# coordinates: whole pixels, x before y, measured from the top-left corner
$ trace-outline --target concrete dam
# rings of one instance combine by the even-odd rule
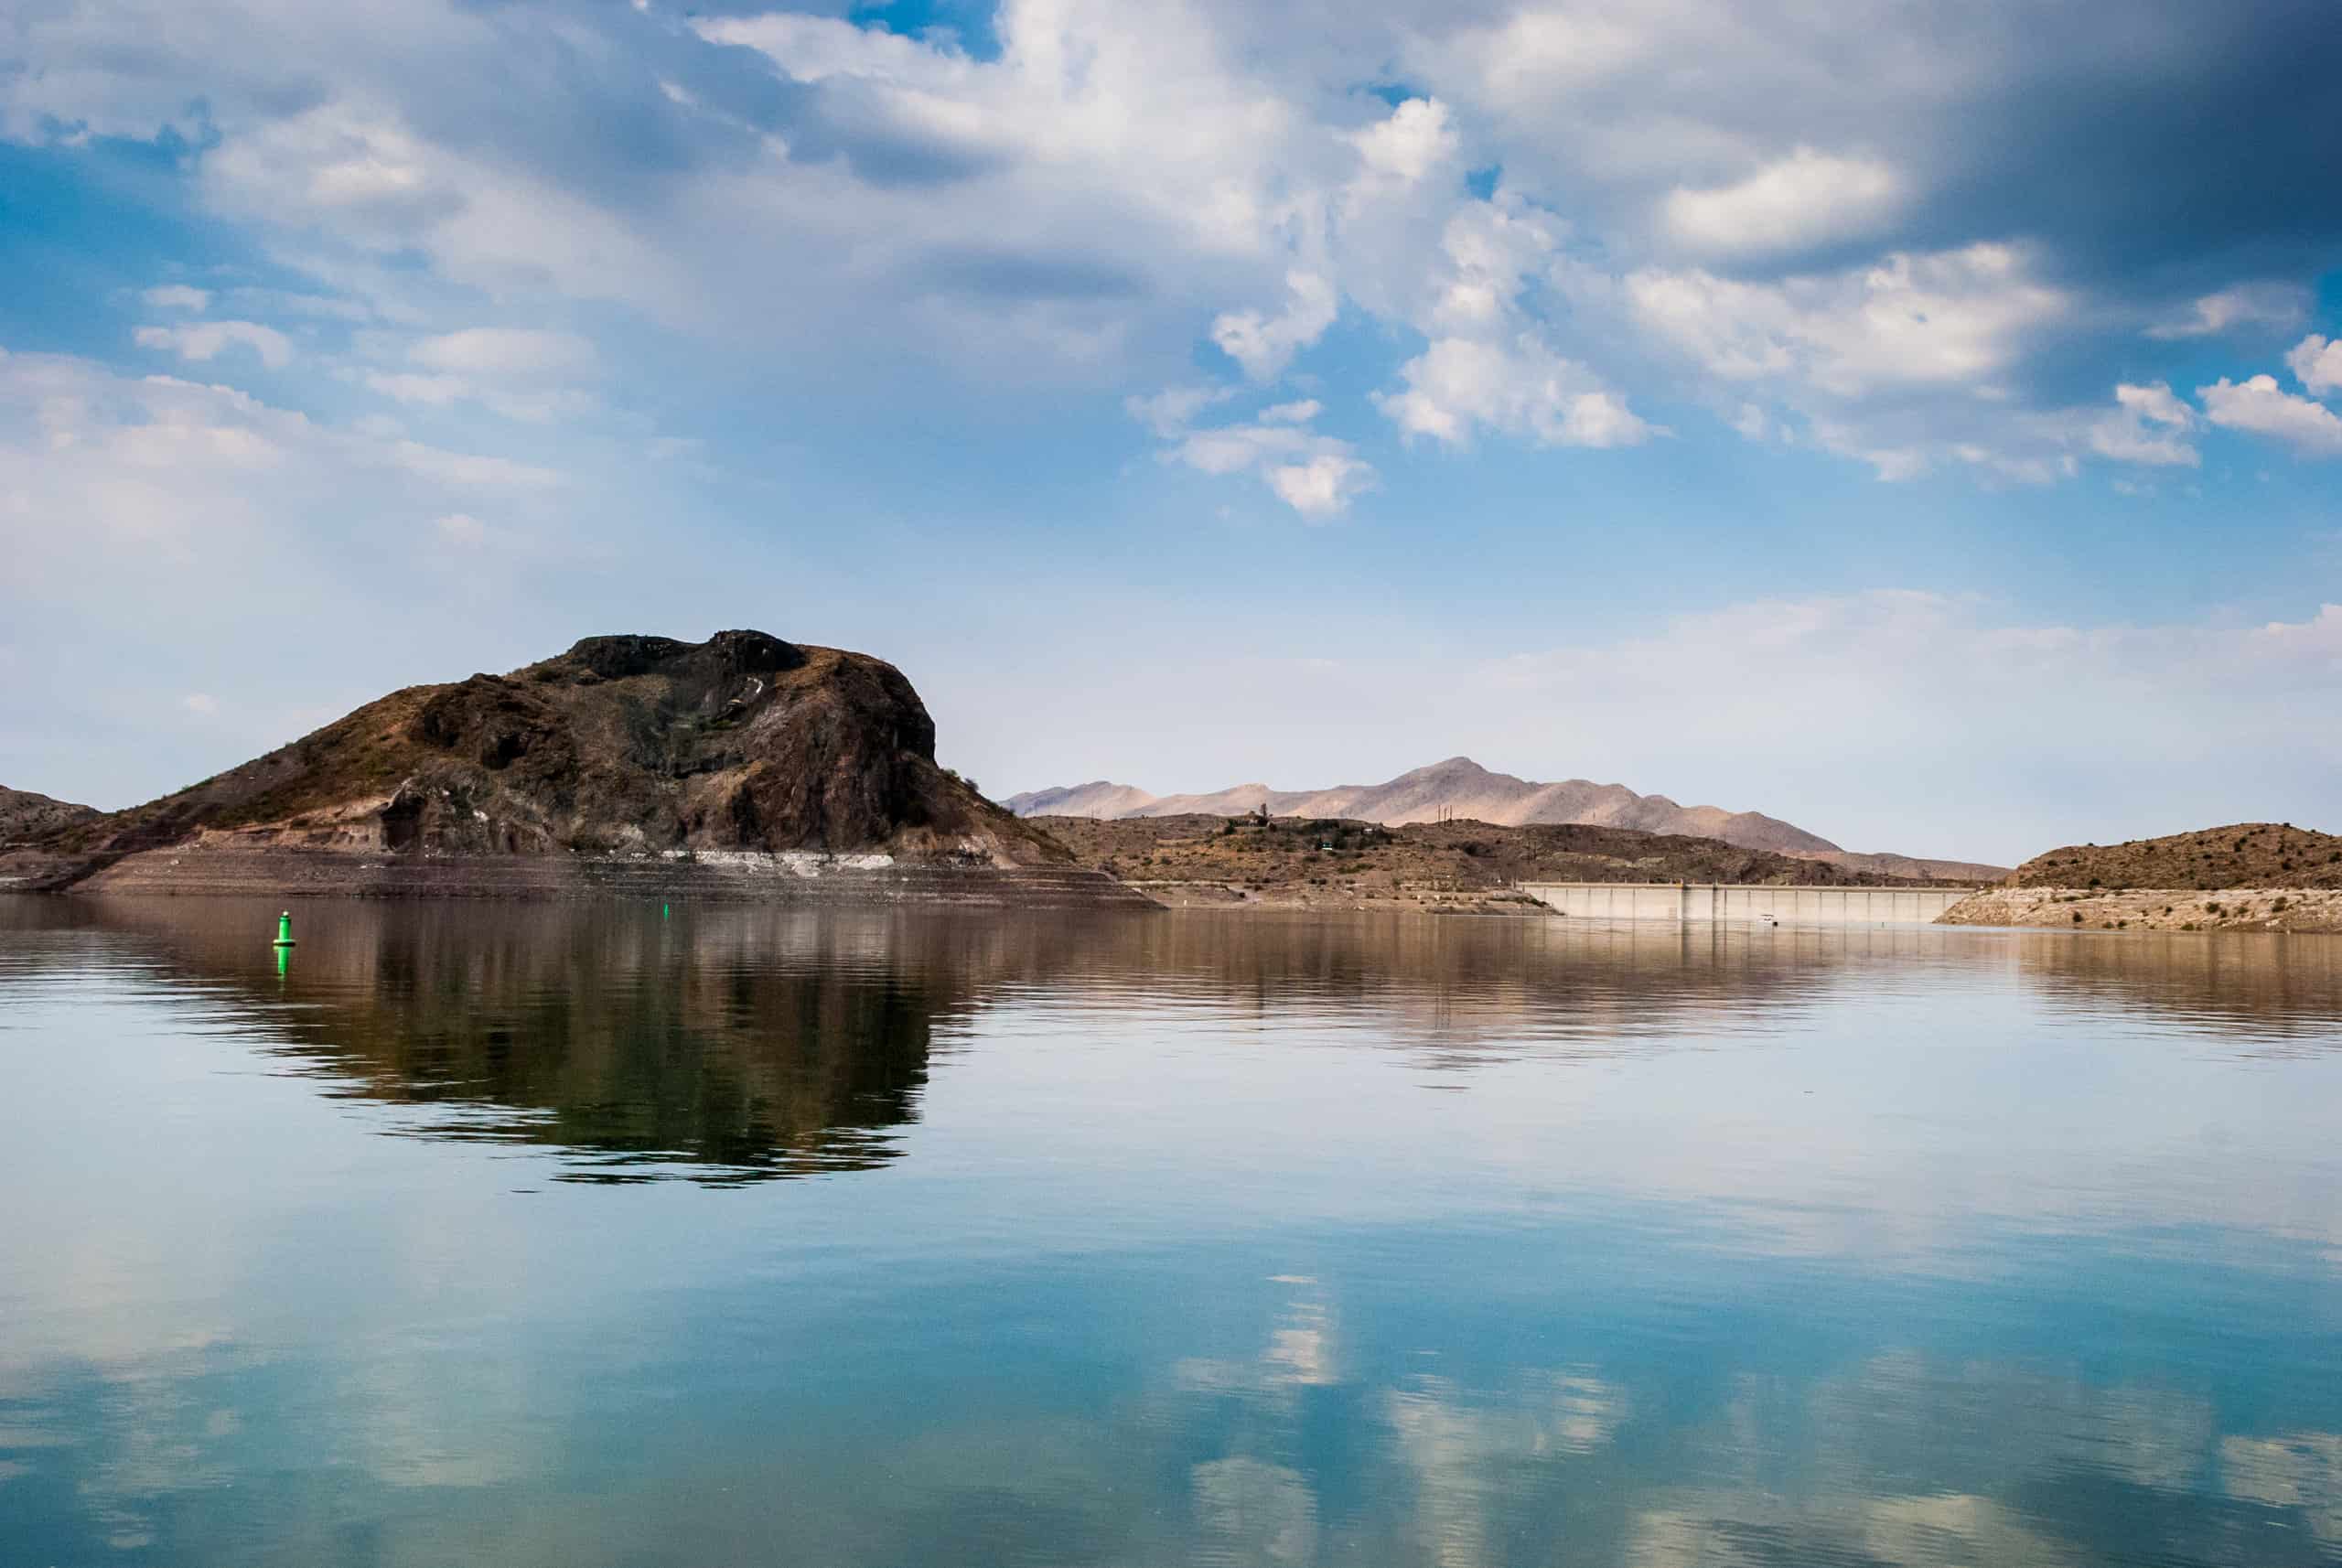
[[[1676,884],[1524,883],[1517,890],[1565,916],[1586,918],[1690,921],[1772,920],[1786,924],[1821,925],[1926,924],[1933,921],[1974,890],[1956,887],[1883,887]]]

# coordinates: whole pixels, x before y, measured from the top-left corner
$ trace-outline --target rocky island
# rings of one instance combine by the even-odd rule
[[[54,815],[0,857],[0,886],[31,891],[562,897],[597,893],[761,898],[914,899],[1047,905],[1147,904],[1111,877],[1075,864],[1068,851],[935,762],[935,725],[908,681],[893,666],[864,654],[790,643],[759,631],[736,630],[697,644],[639,634],[586,638],[562,654],[509,673],[398,690],[284,747],[150,803],[118,812]]]

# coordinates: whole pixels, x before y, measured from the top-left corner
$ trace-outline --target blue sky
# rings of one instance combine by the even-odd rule
[[[995,793],[1106,776],[1159,790],[1372,780],[1446,755],[1781,815],[1851,846],[2012,859],[2049,845],[2260,817],[2342,826],[2342,346],[2341,35],[2316,5],[1993,2],[1946,15],[1868,5],[1097,2],[781,10],[740,5],[26,0],[0,27],[0,782],[117,806],[205,776],[397,685],[520,665],[591,632],[752,627],[893,659],[936,711],[942,755]]]

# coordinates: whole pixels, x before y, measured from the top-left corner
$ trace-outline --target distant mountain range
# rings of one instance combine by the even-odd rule
[[[1709,838],[1744,848],[1842,865],[1849,869],[1916,878],[1993,879],[2007,875],[2007,867],[1884,853],[1854,853],[1780,819],[1752,811],[1733,812],[1713,806],[1684,807],[1661,795],[1639,795],[1623,786],[1574,779],[1546,784],[1488,770],[1467,757],[1457,757],[1405,773],[1382,784],[1342,786],[1316,790],[1280,790],[1253,782],[1206,794],[1155,796],[1135,787],[1104,780],[1016,794],[1003,803],[1020,816],[1062,816],[1110,820],[1203,813],[1234,817],[1265,806],[1272,815],[1352,819],[1391,825],[1437,820],[1442,813],[1503,825],[1564,823],[1595,825]]]

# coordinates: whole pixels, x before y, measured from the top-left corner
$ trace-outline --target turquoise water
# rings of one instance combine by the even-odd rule
[[[0,918],[0,1563],[231,1564],[2318,1563],[2342,1555],[2342,942],[2307,938],[1654,927],[1417,917],[807,915],[762,910],[305,904],[281,974],[270,905],[11,899]]]

